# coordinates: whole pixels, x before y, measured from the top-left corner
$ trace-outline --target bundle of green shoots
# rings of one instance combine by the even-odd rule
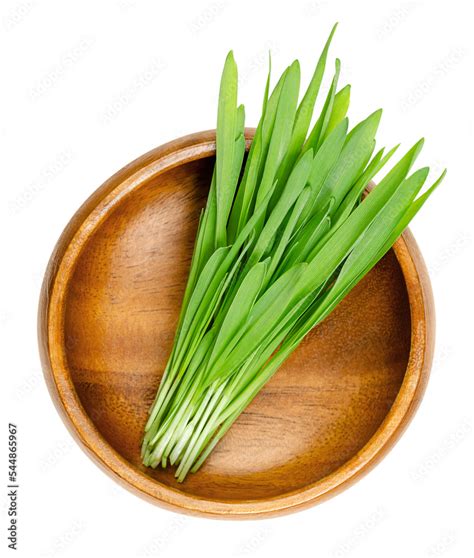
[[[147,422],[142,449],[143,464],[150,467],[177,465],[176,476],[181,483],[189,472],[197,471],[243,410],[310,331],[330,313],[343,298],[385,254],[444,177],[444,172],[431,188],[419,195],[430,169],[424,168],[408,175],[424,141],[417,142],[368,195],[363,196],[367,185],[389,160],[396,149],[375,151],[375,137],[382,111],[378,110],[348,131],[349,85],[338,89],[339,60],[319,117],[308,134],[334,28],[320,57],[307,90],[298,105],[300,70],[298,60],[287,68],[270,94],[267,76],[262,115],[245,161],[244,107],[237,104],[237,70],[232,53],[227,56],[221,81],[217,121],[216,162],[207,202],[200,219],[190,271],[173,348]]]

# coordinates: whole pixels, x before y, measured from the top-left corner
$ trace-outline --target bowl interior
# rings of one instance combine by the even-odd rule
[[[410,310],[405,282],[394,252],[390,251],[376,267],[321,325],[315,329],[260,393],[220,443],[200,471],[181,484],[175,482],[172,470],[154,470],[141,466],[140,446],[144,424],[171,347],[189,265],[200,210],[205,202],[214,160],[208,157],[169,170],[132,191],[104,220],[82,250],[67,290],[64,326],[65,352],[70,375],[82,405],[105,440],[132,465],[157,481],[191,495],[227,501],[265,499],[300,489],[325,477],[353,457],[369,440],[381,424],[391,407],[402,383],[410,351]]]

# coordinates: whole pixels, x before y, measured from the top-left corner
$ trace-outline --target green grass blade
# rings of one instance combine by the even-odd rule
[[[181,326],[179,336],[176,342],[177,352],[181,347],[184,337],[187,335],[193,319],[205,295],[212,289],[215,282],[216,273],[220,268],[230,250],[228,246],[216,250],[209,259],[200,275],[190,298],[186,313]],[[218,282],[223,279],[221,278]]]
[[[270,214],[257,240],[254,248],[248,260],[247,266],[252,266],[259,261],[264,254],[285,218],[292,208],[306,184],[312,167],[313,159],[312,151],[308,151],[299,161],[294,168],[282,193],[275,207]]]
[[[309,218],[315,213],[316,200],[328,175],[338,160],[345,142],[348,125],[348,120],[344,118],[341,122],[326,139],[316,154],[313,161],[313,167],[308,182],[311,188],[311,197],[308,201],[308,205],[302,213],[298,223],[298,228]]]
[[[334,27],[319,58],[308,87],[299,105],[300,70],[298,60],[287,68],[270,94],[271,58],[263,96],[262,113],[245,164],[245,108],[237,103],[237,68],[231,51],[228,55],[221,76],[216,137],[216,163],[205,209],[201,215],[174,344],[148,418],[142,448],[143,464],[153,467],[175,464],[177,481],[182,482],[190,470],[197,470],[234,421],[313,327],[321,322],[368,272],[381,259],[444,178],[444,172],[425,193],[421,193],[429,172],[426,167],[409,174],[424,142],[417,142],[394,166],[368,195],[362,197],[368,182],[387,164],[395,150],[373,152],[381,111],[372,114],[348,132],[347,112],[350,101],[350,85],[338,90],[340,62],[336,60],[335,71],[319,117],[305,142],[323,77]]]
[[[411,221],[433,193],[439,186],[445,178],[447,171],[445,169],[440,176],[428,190],[414,201],[397,224],[384,246],[383,246],[379,255],[379,259],[387,252],[402,233]]]
[[[294,164],[300,153],[306,137],[311,121],[316,101],[324,74],[329,48],[337,26],[337,23],[332,29],[317,63],[316,67],[309,85],[297,110],[291,138],[287,151],[278,171],[277,177],[280,184],[285,183],[292,169]]]
[[[287,150],[290,140],[295,117],[299,90],[300,74],[299,64],[296,60],[288,70],[283,84],[276,114],[262,177],[257,193],[256,204],[260,205],[275,181],[277,170]]]
[[[218,359],[208,371],[204,385],[210,385],[218,378],[223,379],[228,375],[234,372],[257,348],[261,343],[288,312],[289,300],[297,282],[307,264],[299,264],[280,277],[257,301],[250,314],[245,330],[239,337],[239,343],[225,359]]]
[[[216,138],[216,184],[217,206],[216,231],[216,247],[225,246],[227,242],[226,227],[229,214],[233,200],[236,186],[233,182],[235,174],[236,140],[239,136],[238,128],[242,120],[242,111],[237,108],[237,85],[238,81],[237,70],[232,51],[230,51],[226,59],[220,86]]]
[[[384,149],[382,149],[375,155],[358,180],[348,193],[339,207],[334,217],[334,226],[337,226],[346,219],[360,199],[364,191],[367,187],[370,181],[375,177],[391,158],[399,146],[395,146],[384,156]]]
[[[322,139],[324,140],[340,123],[345,118],[349,107],[350,101],[351,85],[347,85],[335,94],[335,95],[331,112],[327,125],[327,126]]]
[[[348,293],[368,272],[375,265],[391,246],[442,179],[442,176],[437,182],[422,198],[421,204],[413,201],[426,180],[429,169],[424,168],[411,175],[393,195],[364,233],[355,244],[353,250],[347,259],[334,285],[326,295],[314,314],[307,321],[298,335],[302,338],[308,331],[325,318]]]
[[[281,92],[289,69],[286,70],[280,78],[268,100],[268,94],[270,79],[270,68],[269,70],[265,90],[263,103],[264,109],[255,133],[248,155],[243,177],[237,192],[235,202],[232,208],[229,220],[228,234],[231,242],[239,235],[250,216],[256,196],[257,186],[261,178],[273,129]]]
[[[266,113],[268,101],[271,77],[272,61],[271,57],[271,53],[269,50],[268,65],[268,70],[263,99],[262,108],[262,118]]]
[[[327,276],[332,273],[346,256],[356,240],[370,224],[380,210],[400,186],[405,175],[411,165],[412,160],[419,153],[420,141],[379,184],[354,211],[342,225],[328,238],[321,241],[322,247],[314,254],[302,279],[302,292],[316,288]]]
[[[335,67],[335,73],[321,113],[314,126],[308,138],[303,147],[303,152],[309,149],[313,149],[316,154],[322,143],[330,119],[336,92],[340,71],[340,60],[336,58]]]
[[[334,199],[330,199],[327,204],[326,209],[322,217],[319,215],[314,215],[298,233],[292,241],[280,267],[277,269],[277,276],[286,271],[296,264],[304,261],[308,261],[308,257],[323,236],[329,231],[331,224],[330,212],[334,203]]]
[[[217,359],[230,352],[237,342],[239,338],[238,333],[243,330],[248,318],[249,314],[255,303],[257,296],[259,295],[268,266],[268,262],[261,262],[253,266],[245,276],[238,289],[231,303],[219,329],[211,355],[207,366],[210,368],[214,365]]]
[[[346,138],[346,142],[342,150],[336,166],[330,171],[323,185],[316,201],[316,206],[325,206],[328,201],[332,196],[335,200],[334,211],[338,208],[341,202],[370,159],[375,145],[375,136],[381,117],[381,110],[375,112],[355,127]]]
[[[277,245],[271,256],[271,260],[269,268],[265,278],[265,286],[270,282],[273,277],[278,266],[298,223],[299,219],[311,196],[311,188],[307,185],[300,194],[297,201],[291,211],[291,214],[282,234],[277,243]]]

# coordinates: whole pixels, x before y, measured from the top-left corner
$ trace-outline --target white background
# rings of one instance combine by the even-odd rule
[[[473,238],[473,41],[471,0],[401,2],[340,0],[264,1],[196,0],[165,2],[138,0],[62,1],[2,0],[0,13],[1,45],[1,227],[2,257],[0,323],[3,394],[1,434],[2,455],[1,482],[7,485],[7,422],[18,424],[20,492],[19,556],[183,556],[305,556],[326,557],[473,556],[472,512],[474,463],[473,446],[472,284]],[[241,75],[240,99],[246,104],[248,125],[256,124],[265,79],[267,50],[272,49],[275,74],[298,56],[306,84],[326,36],[333,22],[341,22],[330,53],[342,58],[342,83],[352,82],[352,123],[380,106],[384,108],[379,145],[408,147],[422,135],[428,137],[420,163],[431,164],[437,173],[447,165],[449,176],[412,226],[431,273],[437,309],[437,346],[432,375],[423,404],[402,440],[375,470],[349,490],[310,510],[277,519],[243,522],[224,522],[184,517],[150,505],[116,485],[88,459],[70,437],[52,405],[41,374],[36,342],[36,312],[41,279],[54,243],[76,209],[107,177],[143,152],[186,133],[214,127],[219,77],[226,52],[233,47]],[[3,516],[0,544],[6,549],[6,520]]]

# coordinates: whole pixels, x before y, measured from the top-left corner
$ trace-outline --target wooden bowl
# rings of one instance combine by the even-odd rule
[[[121,484],[153,502],[182,512],[219,517],[257,517],[287,512],[309,506],[345,488],[379,461],[401,435],[418,405],[428,377],[433,348],[434,324],[432,296],[425,267],[412,235],[408,231],[376,267],[320,326],[311,332],[293,356],[269,382],[219,444],[201,470],[178,485],[171,470],[152,470],[141,465],[140,446],[144,424],[170,350],[190,261],[200,210],[205,202],[214,162],[216,133],[210,131],[187,136],[150,151],[114,175],[85,202],[64,231],[51,258],[42,289],[39,314],[39,338],[42,363],[51,395],[67,426],[89,455]],[[249,143],[253,132],[247,129]]]

